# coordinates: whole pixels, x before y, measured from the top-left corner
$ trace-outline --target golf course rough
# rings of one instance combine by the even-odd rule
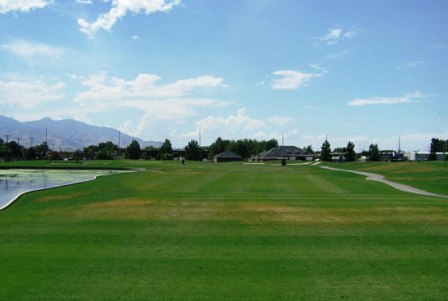
[[[446,300],[448,289],[448,208],[446,199],[418,195],[402,192],[381,183],[369,181],[358,175],[321,169],[317,166],[303,165],[292,166],[194,163],[188,161],[186,167],[171,161],[162,163],[126,161],[107,163],[99,161],[94,164],[140,167],[163,172],[143,172],[100,177],[96,181],[27,194],[0,213],[0,268],[3,274],[0,300],[403,300]],[[447,178],[447,168],[441,165],[437,175]],[[442,185],[436,192],[446,194]]]

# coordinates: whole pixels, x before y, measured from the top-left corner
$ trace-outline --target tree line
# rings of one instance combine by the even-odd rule
[[[437,160],[437,152],[441,152],[444,153],[448,152],[448,140],[444,140],[436,138],[432,138],[431,141],[430,147],[430,151],[429,160]],[[445,158],[445,160],[448,160],[448,154]]]
[[[333,161],[334,159],[332,153],[336,154],[343,157],[339,157],[340,161],[352,162],[357,160],[358,156],[365,156],[371,161],[380,161],[381,159],[380,152],[379,148],[377,144],[370,144],[368,152],[367,150],[359,154],[356,154],[355,149],[355,144],[349,140],[346,147],[336,148],[332,152],[330,143],[326,139],[321,148],[320,160],[325,161]]]
[[[227,140],[219,137],[207,147],[201,147],[195,139],[188,142],[183,151],[174,151],[170,139],[165,139],[160,148],[150,147],[141,148],[137,140],[133,140],[126,148],[120,148],[110,141],[102,142],[97,145],[91,145],[80,150],[70,153],[70,159],[78,160],[87,159],[100,159],[105,160],[117,158],[142,159],[171,160],[176,157],[185,156],[185,159],[199,161],[205,159],[212,160],[214,156],[225,151],[230,151],[240,156],[244,159],[279,146],[276,139],[258,141],[254,139],[249,139]],[[51,150],[45,142],[28,148],[18,144],[15,140],[6,142],[0,138],[0,158],[10,160],[38,160],[42,159],[59,160],[63,159],[67,152],[58,152]],[[355,151],[355,147],[354,143],[349,141],[346,147],[342,147],[336,148],[332,151],[329,141],[325,140],[321,147],[319,158],[323,161],[333,161],[333,156],[335,153],[339,155],[341,160],[349,162],[356,161],[359,156],[363,156],[367,157],[369,161],[378,161],[382,160],[381,153],[377,144],[370,144],[368,151],[364,151],[358,154]],[[443,152],[444,153],[448,152],[448,140],[433,138],[431,140],[429,160],[437,160],[437,153]],[[303,149],[308,153],[315,153],[310,145]],[[444,159],[448,160],[448,156]]]

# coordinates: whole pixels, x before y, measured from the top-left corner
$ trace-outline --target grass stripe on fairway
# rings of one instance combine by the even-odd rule
[[[324,170],[316,166],[296,166],[189,163],[185,166],[174,163],[132,162],[133,166],[163,171],[122,174],[100,178],[93,182],[29,194],[21,198],[8,209],[0,213],[0,269],[3,275],[0,300],[444,300],[448,292],[448,208],[446,200],[403,193],[380,183],[367,181],[361,176]]]

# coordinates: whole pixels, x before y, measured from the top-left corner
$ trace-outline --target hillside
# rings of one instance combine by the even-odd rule
[[[35,121],[22,122],[0,115],[0,137],[6,141],[6,135],[9,135],[9,141],[13,140],[17,142],[20,138],[20,144],[29,147],[33,142],[33,145],[39,144],[45,141],[47,132],[47,136],[49,147],[56,150],[77,149],[92,145],[96,145],[101,142],[111,141],[117,145],[120,135],[120,144],[122,147],[127,145],[134,139],[138,141],[141,147],[151,146],[160,147],[161,142],[153,141],[147,141],[121,133],[117,130],[112,128],[94,126],[71,119],[58,120],[54,120],[47,118]]]

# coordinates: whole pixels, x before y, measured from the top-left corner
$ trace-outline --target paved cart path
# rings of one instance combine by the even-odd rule
[[[426,196],[445,198],[448,198],[448,196],[446,195],[437,194],[425,191],[411,186],[390,181],[385,179],[383,175],[372,173],[359,171],[349,170],[334,168],[326,166],[322,166],[320,167],[329,170],[337,171],[348,172],[361,175],[366,176],[366,180],[370,180],[380,182],[388,185],[398,190],[410,193]]]

